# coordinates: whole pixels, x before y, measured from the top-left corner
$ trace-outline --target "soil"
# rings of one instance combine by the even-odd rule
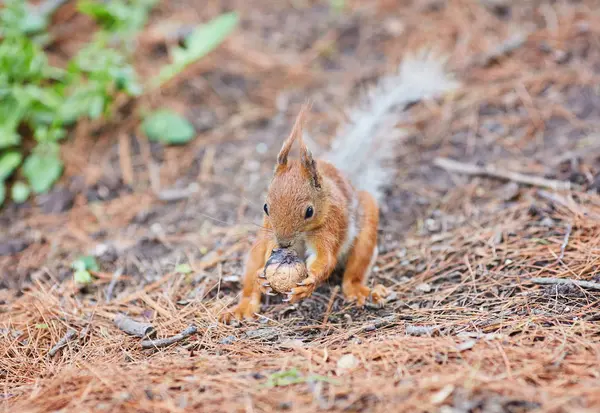
[[[169,22],[192,26],[231,9],[241,13],[240,26],[227,42],[143,105],[174,108],[193,122],[199,137],[184,147],[164,147],[148,142],[127,118],[117,124],[75,129],[62,149],[67,171],[55,189],[20,206],[9,203],[0,212],[0,405],[7,411],[261,411],[554,412],[597,411],[600,407],[600,291],[571,284],[538,285],[533,278],[561,278],[599,283],[600,196],[600,90],[599,4],[595,1],[346,1],[346,10],[337,13],[328,1],[179,1],[161,2],[141,36],[135,62],[140,72],[151,76],[168,58],[165,51],[177,36],[155,36]],[[259,319],[231,327],[217,322],[218,315],[238,299],[244,260],[262,217],[262,202],[279,148],[306,97],[314,101],[309,128],[314,142],[326,148],[348,110],[381,75],[394,72],[405,55],[429,46],[444,53],[461,86],[456,93],[441,100],[417,102],[398,119],[406,133],[391,166],[395,174],[381,206],[380,253],[368,285],[384,284],[392,294],[385,305],[360,308],[344,301],[337,273],[303,302],[290,306],[278,297],[265,297]],[[579,184],[578,190],[558,193],[502,180],[451,173],[433,165],[437,156]],[[161,337],[177,334],[193,323],[199,332],[167,348],[142,350],[139,341],[116,328],[111,320],[119,313],[153,324]],[[85,254],[95,256],[100,267],[92,284],[82,289],[73,282],[72,261]],[[81,334],[51,358],[47,353],[71,328]],[[498,52],[517,31],[529,32],[515,50]],[[81,39],[61,39],[56,54],[69,54]],[[55,26],[84,27],[89,22],[70,19]]]

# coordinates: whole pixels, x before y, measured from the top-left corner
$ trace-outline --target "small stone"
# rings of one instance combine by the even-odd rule
[[[467,340],[469,341],[465,341],[457,345],[457,350],[460,352],[462,352],[470,349],[474,347],[476,343],[476,340]]]
[[[236,337],[231,335],[220,340],[220,344],[226,345],[230,345],[237,341]]]
[[[38,196],[38,204],[41,208],[43,213],[48,214],[55,214],[64,212],[72,208],[73,204],[74,204],[75,194],[65,188],[57,188],[46,194]]]
[[[304,347],[304,342],[298,339],[288,339],[281,343],[280,346],[281,348],[290,349],[296,348],[300,348]]]
[[[426,283],[422,283],[416,286],[416,290],[419,291],[427,293],[431,291],[432,289],[431,285]]]
[[[14,255],[23,251],[29,246],[29,242],[22,239],[4,239],[0,241],[0,256],[7,256]]]
[[[498,193],[499,199],[500,197],[503,201],[507,202],[514,199],[518,196],[519,192],[519,185],[514,182],[510,182],[505,185],[499,189]]]
[[[263,154],[267,153],[268,149],[268,146],[263,142],[261,142],[257,144],[256,149],[257,153],[262,154]]]
[[[384,21],[384,27],[387,33],[395,37],[397,37],[403,34],[405,30],[405,25],[400,19],[396,18],[389,18]]]
[[[344,374],[356,368],[361,362],[352,354],[346,354],[339,359],[337,363],[337,367],[336,372],[339,375]]]

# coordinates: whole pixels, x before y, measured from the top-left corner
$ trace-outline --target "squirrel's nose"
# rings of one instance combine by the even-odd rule
[[[277,243],[280,248],[289,248],[292,244],[292,240],[290,239],[277,239]]]

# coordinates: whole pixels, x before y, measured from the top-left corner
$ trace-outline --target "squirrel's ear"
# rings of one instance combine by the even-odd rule
[[[306,146],[304,142],[300,136],[301,163],[304,169],[310,178],[312,185],[317,189],[321,189],[321,180],[318,172],[316,163],[310,150]]]
[[[284,168],[286,167],[289,153],[294,142],[297,139],[301,140],[302,138],[303,127],[306,116],[306,113],[309,109],[309,104],[305,103],[302,107],[296,119],[295,123],[289,136],[283,144],[281,149],[278,155],[277,162],[277,169]]]

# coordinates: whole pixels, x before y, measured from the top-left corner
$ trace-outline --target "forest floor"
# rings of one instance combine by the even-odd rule
[[[600,134],[600,3],[596,1],[346,1],[347,10],[335,13],[328,2],[206,1],[177,0],[159,5],[141,36],[135,64],[145,74],[167,59],[165,44],[178,39],[163,32],[171,24],[197,24],[232,8],[241,14],[241,25],[225,44],[164,90],[159,102],[188,116],[200,134],[185,147],[161,147],[139,136],[136,125],[127,122],[97,129],[80,127],[62,149],[67,168],[58,188],[22,206],[8,204],[0,214],[0,403],[5,412],[85,411],[202,412],[339,411],[390,412],[579,412],[600,410]],[[238,298],[243,261],[262,213],[262,198],[280,145],[306,97],[314,102],[309,129],[315,140],[325,147],[343,120],[344,112],[381,75],[394,72],[404,55],[428,46],[449,55],[448,65],[461,85],[450,97],[414,104],[401,122],[407,133],[395,157],[395,176],[381,210],[380,255],[368,284],[384,283],[393,293],[385,306],[358,308],[344,302],[336,277],[303,302],[289,306],[276,296],[262,306],[260,319],[232,327],[217,322],[218,315]],[[573,189],[565,192],[505,179],[468,176],[436,167],[438,157],[572,183]],[[125,334],[112,322],[118,313],[151,323],[162,338],[196,325],[198,333],[163,349],[141,349],[140,339]],[[94,283],[82,289],[74,283],[71,263],[82,254],[94,254],[101,268]],[[86,20],[68,20],[70,2],[57,15],[71,31],[85,30]],[[71,328],[78,334],[52,357],[47,353]],[[61,49],[66,54],[78,45],[77,38],[64,40]],[[193,271],[180,270],[186,262]]]

